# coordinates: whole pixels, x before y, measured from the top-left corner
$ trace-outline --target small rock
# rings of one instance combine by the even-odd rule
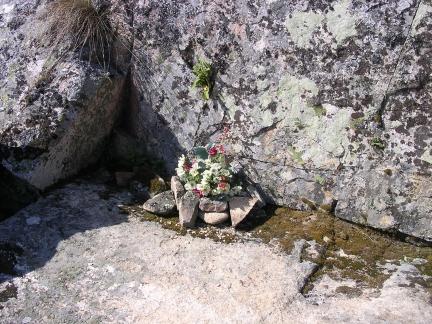
[[[266,206],[266,202],[264,198],[256,187],[252,185],[248,185],[246,189],[249,194],[253,197],[257,198],[258,200],[257,207],[261,208],[265,206]]]
[[[229,219],[229,213],[225,211],[226,212],[202,212],[202,210],[199,214],[199,216],[205,223],[213,225],[221,224]]]
[[[155,196],[144,203],[143,209],[151,213],[158,215],[164,216],[169,215],[174,212],[176,207],[175,203],[174,194],[170,191],[165,191]]]
[[[118,171],[120,172],[115,172],[115,176],[116,182],[118,186],[128,186],[131,181],[134,177],[135,174],[132,172],[128,172]]]
[[[212,199],[205,197],[200,199],[200,203],[199,206],[200,210],[207,212],[215,212],[220,213],[226,211],[228,208],[228,204],[226,201],[220,200]]]
[[[163,178],[158,175],[154,175],[156,176],[150,180],[149,186],[149,190],[151,195],[155,195],[165,191],[169,188],[163,179]]]
[[[186,193],[185,189],[178,176],[172,176],[171,181],[171,190],[173,191],[175,199],[177,206],[179,203],[179,199]]]
[[[232,222],[232,226],[235,227],[243,220],[247,217],[253,208],[257,205],[258,201],[259,200],[255,197],[234,197],[229,201],[231,220]]]
[[[198,210],[199,199],[193,192],[187,191],[179,201],[178,207],[179,213],[179,221],[182,226],[187,227],[194,227],[197,218]]]

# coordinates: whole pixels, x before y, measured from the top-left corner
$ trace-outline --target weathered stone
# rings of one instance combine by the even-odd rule
[[[131,196],[124,192],[114,192],[108,198],[104,194],[109,188],[103,185],[85,184],[71,184],[56,189],[41,199],[0,224],[0,322],[5,323],[101,323],[145,322],[154,323],[172,323],[173,317],[187,323],[257,323],[265,321],[271,323],[381,323],[413,323],[432,323],[432,311],[428,289],[428,277],[421,274],[417,268],[425,260],[406,258],[392,264],[386,264],[387,252],[380,263],[382,285],[371,289],[346,276],[347,255],[338,261],[344,265],[344,275],[321,276],[312,260],[314,243],[296,239],[292,248],[284,252],[265,243],[239,235],[240,240],[227,244],[190,235],[177,235],[155,223],[121,212],[119,202],[129,205]],[[39,225],[27,226],[27,220],[37,214],[41,219]],[[358,243],[374,244],[368,237],[357,233],[361,239]],[[349,264],[364,266],[363,259],[354,259]],[[313,280],[312,290],[305,292],[305,283]],[[362,249],[365,244],[360,244],[356,249]],[[299,223],[298,232],[304,231]]]
[[[179,203],[179,201],[183,196],[186,192],[186,191],[178,176],[172,176],[171,181],[171,190],[174,194],[175,199],[177,206]]]
[[[133,172],[129,172],[120,171],[116,172],[115,171],[115,176],[116,184],[123,187],[128,186],[134,177],[134,173]]]
[[[200,210],[207,212],[218,212],[218,213],[226,211],[228,209],[228,205],[227,201],[223,200],[218,200],[211,198],[205,197],[200,199],[200,201],[199,206]]]
[[[163,178],[158,175],[156,175],[150,180],[149,185],[149,190],[152,196],[153,195],[154,195],[162,192],[167,190],[168,188],[168,187]]]
[[[248,185],[246,189],[249,194],[253,197],[257,198],[258,200],[257,207],[261,208],[265,206],[266,204],[265,198],[262,195],[256,187],[252,185]]]
[[[182,197],[179,201],[179,203],[177,207],[179,212],[179,222],[182,226],[191,228],[195,226],[196,221],[198,213],[198,209],[199,199],[192,191],[187,191]]]
[[[146,52],[146,65],[135,62],[133,75],[137,90],[134,111],[128,122],[138,138],[142,139],[150,151],[166,161],[168,169],[173,172],[178,156],[184,151],[218,138],[225,126],[229,128],[229,148],[252,182],[259,184],[269,202],[299,209],[307,209],[302,197],[318,206],[325,205],[325,192],[330,191],[338,202],[336,216],[367,225],[398,231],[432,241],[432,202],[428,188],[432,188],[431,116],[432,96],[430,42],[426,41],[432,37],[432,6],[430,1],[382,1],[377,5],[368,1],[339,0],[335,1],[267,1],[263,0],[223,2],[223,5],[190,1],[187,6],[175,1],[169,3],[152,0],[134,7],[134,22],[136,41],[141,45],[133,52],[138,56]],[[200,56],[212,63],[217,73],[212,100],[203,101],[198,91],[189,89],[194,77],[191,68]],[[141,81],[146,79],[148,86],[140,87]],[[393,169],[393,176],[384,172]]]
[[[165,191],[155,196],[144,203],[143,209],[149,212],[157,215],[166,216],[172,214],[175,210],[176,205],[175,203],[174,194],[170,191]]]
[[[178,156],[193,147],[217,139],[225,129],[229,129],[227,147],[253,183],[259,184],[268,202],[299,209],[308,208],[306,201],[318,207],[325,205],[325,193],[330,191],[338,203],[334,212],[338,217],[391,231],[398,231],[432,242],[432,203],[430,191],[432,187],[431,114],[432,97],[430,40],[432,33],[431,1],[382,1],[377,5],[368,1],[339,0],[333,1],[273,1],[267,0],[222,2],[178,1],[104,1],[110,8],[110,19],[123,30],[117,33],[116,52],[121,54],[110,74],[96,64],[85,64],[73,54],[52,67],[54,48],[34,47],[38,42],[32,40],[36,13],[47,1],[26,0],[22,1],[3,0],[1,5],[0,39],[0,142],[7,146],[8,154],[3,166],[41,189],[75,173],[97,159],[119,111],[119,102],[126,102],[122,124],[147,150],[165,161],[169,172],[173,173]],[[211,100],[204,101],[197,90],[190,87],[195,77],[192,68],[200,56],[212,63],[216,76]],[[124,99],[120,97],[128,70],[131,76]],[[127,39],[133,39],[135,44],[129,47]]]
[[[0,141],[8,153],[2,164],[14,174],[20,177],[39,189],[44,189],[60,180],[73,176],[86,167],[98,161],[103,152],[105,144],[119,115],[121,93],[124,87],[127,69],[122,69],[128,62],[109,71],[101,65],[94,64],[80,58],[79,54],[65,53],[60,47],[65,44],[45,44],[43,38],[47,36],[41,31],[44,22],[39,15],[47,1],[24,0],[19,2],[7,0],[0,3],[0,37],[2,41],[0,47]]]
[[[227,211],[223,212],[206,212],[200,211],[199,213],[199,217],[206,223],[211,225],[215,225],[220,224],[228,220],[229,218],[229,214]]]
[[[258,199],[255,197],[247,198],[249,197],[233,197],[229,202],[230,213],[232,226],[235,227],[242,221],[247,217],[252,210],[258,203]]]

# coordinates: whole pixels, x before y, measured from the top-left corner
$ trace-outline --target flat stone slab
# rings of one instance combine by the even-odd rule
[[[196,221],[198,214],[198,209],[199,199],[193,192],[187,191],[179,201],[179,203],[177,207],[179,212],[179,222],[182,226],[191,228],[195,226]]]
[[[259,201],[256,197],[233,197],[229,202],[231,221],[233,227],[235,227],[248,216],[252,209],[256,206]]]
[[[218,213],[226,211],[228,209],[228,205],[227,201],[222,200],[218,200],[206,197],[200,199],[200,201],[199,206],[200,210],[207,212],[218,212]]]
[[[166,216],[171,214],[175,211],[176,205],[174,195],[171,191],[165,191],[155,196],[144,203],[143,209],[149,212],[157,215]]]
[[[229,214],[227,211],[223,212],[206,212],[200,211],[199,213],[199,217],[206,223],[211,225],[215,225],[220,224],[226,222],[229,218]]]
[[[421,287],[410,283],[410,278],[418,274],[414,266],[406,264],[392,268],[389,277],[378,292],[365,289],[354,296],[338,295],[336,287],[346,287],[353,283],[324,278],[316,283],[310,297],[300,294],[303,284],[313,272],[315,265],[301,257],[306,246],[304,241],[298,241],[289,255],[263,243],[245,240],[228,244],[219,243],[209,239],[194,238],[188,234],[182,236],[163,228],[157,223],[142,221],[136,217],[122,213],[119,206],[130,203],[132,196],[124,192],[102,197],[107,188],[102,185],[72,184],[56,190],[0,224],[0,242],[14,242],[12,249],[17,249],[16,275],[0,274],[0,323],[173,323],[301,323],[432,323],[432,308],[429,303],[430,295]],[[36,216],[40,218],[38,224],[28,225],[27,220]]]

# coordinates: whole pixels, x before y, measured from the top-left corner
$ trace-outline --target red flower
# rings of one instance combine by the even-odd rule
[[[222,190],[224,190],[226,188],[227,184],[226,182],[221,182],[218,184],[218,188]]]
[[[183,169],[187,172],[189,172],[192,168],[192,164],[189,162],[185,162],[183,166]]]
[[[192,190],[193,193],[200,198],[202,198],[204,196],[202,191],[200,190],[195,188],[195,189]]]
[[[211,147],[208,151],[210,156],[215,156],[218,152],[217,148],[215,147]]]

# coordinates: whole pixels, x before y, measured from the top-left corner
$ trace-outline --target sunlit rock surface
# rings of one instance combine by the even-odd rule
[[[402,254],[391,254],[392,246],[378,236],[338,222],[336,234],[328,220],[333,218],[313,214],[296,212],[292,215],[277,212],[265,221],[257,219],[256,227],[246,232],[235,232],[228,226],[222,229],[201,225],[195,230],[181,229],[177,218],[168,219],[148,215],[132,202],[132,196],[126,192],[118,192],[104,185],[81,181],[59,189],[0,224],[0,254],[8,256],[8,264],[1,263],[0,276],[0,323],[86,323],[91,322],[142,323],[146,322],[169,323],[175,322],[242,323],[372,323],[427,323],[432,321],[432,309],[430,305],[430,280],[421,265],[428,265],[421,251],[400,242],[390,241]],[[364,251],[382,243],[381,252],[377,246],[366,254],[349,248],[360,241]],[[358,262],[366,269],[362,275],[376,279],[370,281],[355,275],[362,270],[353,266]],[[344,232],[351,237],[344,244],[339,236]],[[376,256],[376,265],[363,257]],[[418,258],[402,257],[413,252]],[[173,230],[165,229],[154,220],[160,221],[163,227],[171,226]],[[328,265],[319,263],[328,258]],[[222,243],[231,237],[231,243]],[[379,269],[378,274],[370,269]]]

